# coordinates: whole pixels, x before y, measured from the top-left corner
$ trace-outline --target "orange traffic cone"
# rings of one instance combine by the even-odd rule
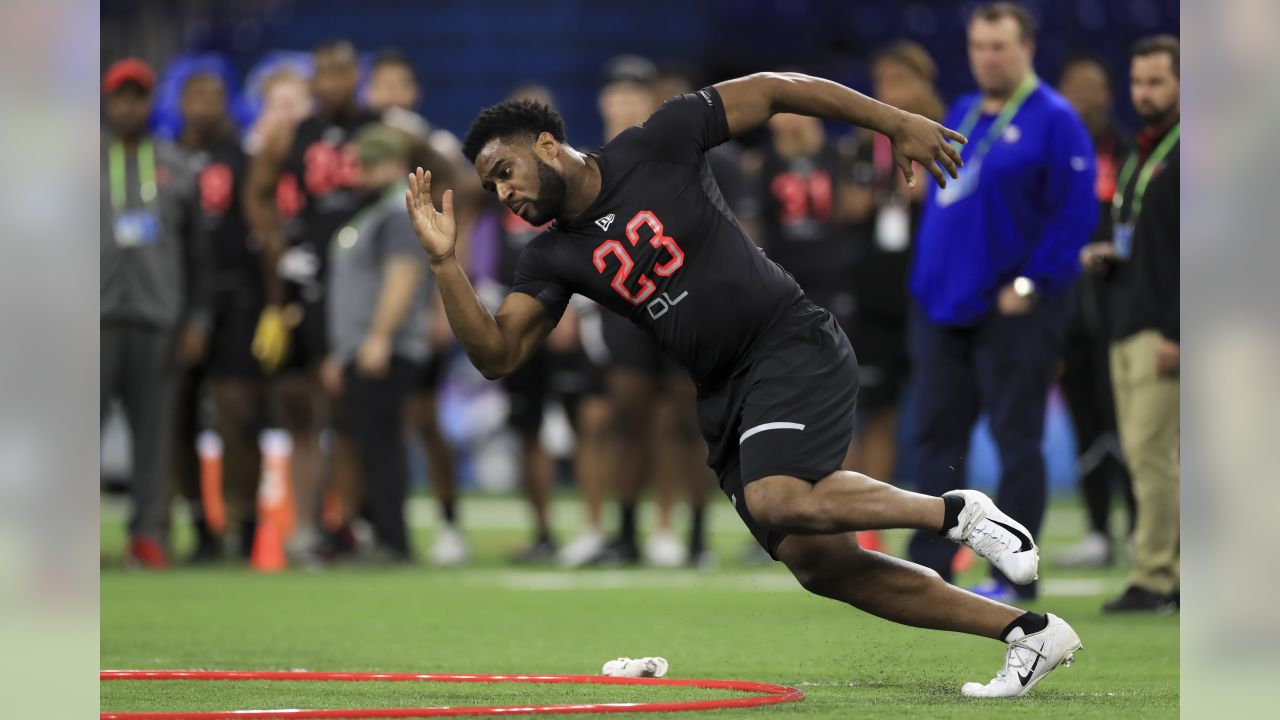
[[[222,535],[226,524],[226,509],[223,494],[223,446],[220,437],[213,431],[207,430],[200,433],[197,440],[197,453],[199,458],[201,499],[206,525],[213,535]]]
[[[264,517],[260,517],[257,525],[250,562],[252,568],[258,572],[271,573],[278,572],[285,569],[287,565],[281,534],[276,526],[275,518],[268,514]]]
[[[284,544],[292,531],[293,516],[290,474],[291,439],[287,433],[281,430],[266,430],[261,434],[260,447],[262,455],[262,475],[258,491],[257,513],[258,519],[251,559],[251,566],[262,572],[276,572],[286,567]]]

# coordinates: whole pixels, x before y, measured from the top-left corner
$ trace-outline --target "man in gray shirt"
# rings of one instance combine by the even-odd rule
[[[111,400],[118,397],[125,408],[132,440],[132,479],[133,513],[129,523],[129,562],[154,569],[168,565],[164,545],[165,473],[168,458],[170,409],[178,362],[193,363],[203,354],[208,318],[207,272],[194,270],[208,265],[208,252],[199,225],[195,183],[178,148],[156,142],[145,133],[156,77],[140,60],[130,59],[112,64],[103,79],[104,105],[107,128],[102,140],[100,234],[101,297],[100,410],[104,418]]]
[[[425,259],[403,206],[408,168],[408,142],[401,132],[377,123],[362,130],[356,137],[361,166],[360,185],[367,198],[364,207],[332,237],[330,244],[328,312],[331,352],[321,371],[327,388],[343,395],[337,428],[354,439],[363,473],[366,513],[374,528],[377,556],[392,562],[410,561],[411,557],[403,513],[409,477],[403,433],[404,404],[428,358],[428,318],[430,306]]]

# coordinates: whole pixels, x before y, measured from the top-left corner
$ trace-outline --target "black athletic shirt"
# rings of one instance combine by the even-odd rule
[[[793,275],[810,297],[824,303],[834,296],[851,293],[856,256],[856,246],[839,225],[836,214],[837,180],[841,173],[839,158],[834,144],[825,141],[817,153],[809,157],[785,158],[771,146],[765,152],[761,176],[763,202],[761,211],[762,245],[770,257]]]
[[[285,170],[296,177],[302,200],[300,226],[294,228],[298,235],[290,238],[291,244],[307,246],[315,253],[323,272],[332,235],[359,209],[361,199],[356,190],[359,166],[354,140],[356,133],[367,124],[378,122],[378,116],[371,111],[361,108],[348,115],[325,120],[317,116],[308,117],[298,127],[287,157]]]
[[[703,155],[706,151],[730,138],[721,98],[715,88],[708,88],[667,101],[645,124],[628,129],[592,155],[600,167],[602,183],[598,197],[577,220],[557,223],[530,242],[519,258],[513,290],[531,295],[544,304],[553,319],[559,319],[573,293],[580,294],[629,319],[654,337],[660,348],[687,368],[701,387],[716,386],[752,361],[755,343],[803,294],[798,284],[748,237],[726,206]]]
[[[247,168],[246,156],[235,137],[221,138],[208,148],[192,152],[190,156],[190,166],[197,179],[202,220],[211,248],[216,272],[215,293],[219,294],[260,291],[261,287],[261,264],[257,247],[251,244],[250,233],[240,206],[241,187]]]

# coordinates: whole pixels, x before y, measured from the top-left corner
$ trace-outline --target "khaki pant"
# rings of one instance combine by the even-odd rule
[[[1135,559],[1128,583],[1158,593],[1169,593],[1179,589],[1180,573],[1180,381],[1178,376],[1163,376],[1156,373],[1156,349],[1160,336],[1157,331],[1147,330],[1111,344],[1110,359],[1120,437],[1133,482],[1137,508],[1135,535]]]

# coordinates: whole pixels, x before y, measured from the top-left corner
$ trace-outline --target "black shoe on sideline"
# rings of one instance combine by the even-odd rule
[[[1160,594],[1138,586],[1129,586],[1121,596],[1104,604],[1102,609],[1104,613],[1121,612],[1172,612],[1177,610],[1177,600],[1173,597]]]
[[[625,566],[638,565],[640,561],[640,551],[635,543],[618,539],[609,543],[592,564],[599,566]]]
[[[511,556],[511,561],[516,564],[525,565],[548,565],[557,562],[558,550],[556,543],[549,539],[542,539],[523,549],[518,551]]]

